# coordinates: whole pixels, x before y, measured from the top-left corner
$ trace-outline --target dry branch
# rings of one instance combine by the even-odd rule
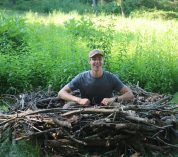
[[[9,106],[12,106],[7,114],[0,111],[0,142],[3,143],[9,140],[14,143],[19,140],[36,139],[43,140],[43,145],[48,151],[65,156],[79,156],[83,154],[95,152],[98,147],[97,151],[111,156],[115,155],[120,156],[124,154],[134,154],[138,152],[143,155],[146,152],[159,152],[170,153],[172,150],[177,151],[178,145],[178,114],[177,105],[171,106],[168,102],[171,98],[171,96],[166,96],[148,92],[137,86],[133,86],[132,89],[136,99],[132,102],[113,102],[108,106],[87,107],[85,108],[62,109],[64,102],[56,97],[57,93],[51,91],[50,94],[43,91],[22,94],[18,96],[5,95],[2,100]],[[9,104],[8,97],[12,101],[16,104],[11,105]],[[103,150],[107,151],[104,153]]]

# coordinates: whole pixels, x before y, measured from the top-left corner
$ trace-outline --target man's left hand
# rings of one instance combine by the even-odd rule
[[[115,98],[104,98],[101,102],[101,104],[105,105],[109,105],[110,103],[114,101]]]

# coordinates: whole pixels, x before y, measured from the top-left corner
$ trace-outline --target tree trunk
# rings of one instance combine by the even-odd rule
[[[100,0],[101,7],[102,6],[104,5],[104,0]]]
[[[12,0],[12,4],[15,5],[16,5],[16,0]]]
[[[92,5],[95,11],[96,7],[96,0],[92,0],[93,4]]]
[[[125,16],[124,11],[123,4],[123,0],[120,0],[121,13],[122,16],[124,17]]]

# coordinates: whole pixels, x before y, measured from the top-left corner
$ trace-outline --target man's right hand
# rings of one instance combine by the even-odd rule
[[[90,100],[86,98],[77,98],[77,101],[76,102],[81,105],[86,106],[90,105]]]

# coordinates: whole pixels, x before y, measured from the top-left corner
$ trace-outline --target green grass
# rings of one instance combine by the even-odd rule
[[[6,144],[1,143],[0,146],[0,157],[39,157],[41,153],[40,151],[41,151],[39,146],[40,145],[36,144],[26,141],[21,141],[16,144],[4,143]]]
[[[143,19],[136,19],[128,20],[128,19],[124,21],[125,23],[125,28],[119,26],[120,31],[117,36],[117,40],[115,44],[114,51],[116,52],[120,49],[117,56],[114,52],[113,55],[117,58],[116,67],[120,61],[120,67],[118,67],[118,72],[119,70],[121,75],[125,79],[127,79],[133,82],[139,81],[141,86],[150,91],[155,91],[163,93],[167,91],[175,91],[177,90],[173,87],[177,87],[177,62],[178,52],[177,48],[176,43],[178,39],[175,35],[177,31],[178,26],[176,21],[149,20]],[[126,74],[131,73],[130,77]]]
[[[164,93],[174,93],[177,89],[177,68],[178,64],[177,60],[178,54],[178,45],[176,44],[178,40],[178,22],[175,20],[153,20],[145,18],[124,18],[112,15],[108,16],[102,15],[98,16],[91,14],[83,16],[73,12],[66,14],[55,11],[49,14],[41,14],[30,12],[20,14],[20,19],[23,18],[26,24],[19,29],[17,25],[6,25],[13,30],[20,29],[17,32],[19,36],[23,36],[23,40],[27,45],[28,53],[23,55],[16,55],[12,57],[8,52],[0,55],[1,63],[0,76],[4,83],[1,85],[2,93],[8,92],[10,88],[15,88],[19,92],[35,88],[39,86],[46,87],[50,84],[52,84],[55,90],[58,90],[78,73],[89,68],[87,64],[87,52],[93,48],[103,49],[107,56],[106,65],[106,69],[114,72],[118,74],[122,80],[126,83],[130,82],[135,84],[139,81],[140,86],[150,91]],[[13,17],[9,10],[7,17]],[[25,35],[21,34],[21,29],[25,30]],[[20,47],[22,52],[23,54],[23,47]],[[7,46],[10,44],[5,41]],[[14,53],[20,53],[18,51]]]
[[[173,100],[172,98],[171,103],[173,103],[178,104],[178,92],[173,95]]]

